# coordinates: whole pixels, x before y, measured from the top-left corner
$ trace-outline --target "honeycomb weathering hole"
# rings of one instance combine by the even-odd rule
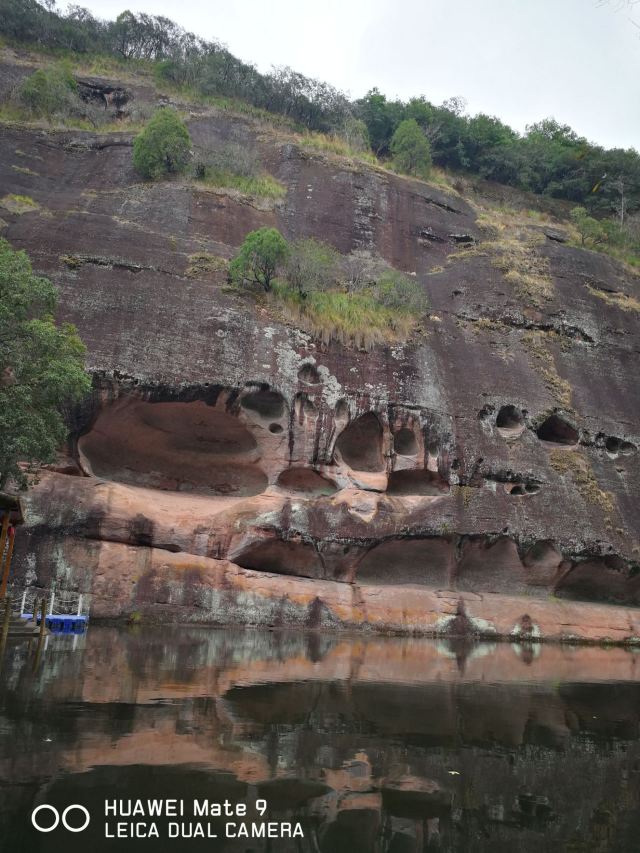
[[[105,408],[99,415],[91,430],[79,439],[78,448],[82,460],[91,473],[105,479],[143,487],[210,495],[248,496],[261,493],[267,486],[266,475],[255,462],[258,456],[256,440],[243,424],[231,415],[200,402],[153,403],[130,399]]]
[[[291,491],[314,496],[334,494],[337,490],[336,484],[332,481],[324,477],[312,469],[299,467],[295,467],[287,469],[280,474],[277,481],[277,485],[282,488]]]
[[[394,449],[396,453],[400,455],[411,456],[416,455],[418,451],[418,444],[414,433],[410,428],[403,427],[394,434]]]
[[[506,405],[501,407],[496,418],[496,426],[500,435],[506,438],[515,438],[522,434],[525,427],[524,416],[522,411],[514,405]]]
[[[620,450],[620,440],[615,437],[608,437],[605,444],[606,450],[610,453],[614,455],[618,454]]]
[[[285,409],[284,397],[277,392],[269,390],[258,390],[245,395],[240,402],[242,407],[250,411],[257,413],[261,418],[276,420],[283,416]]]
[[[384,461],[382,451],[382,444],[383,434],[380,422],[374,413],[370,412],[352,421],[340,435],[336,443],[336,447],[345,463],[355,470],[366,472],[379,472],[384,470]]]
[[[621,454],[626,455],[630,455],[636,452],[637,448],[633,443],[613,436],[610,436],[606,438],[605,447],[608,453],[614,456]]]
[[[308,363],[303,365],[298,372],[298,377],[301,382],[308,385],[316,385],[321,384],[321,378],[319,372],[313,364]]]
[[[349,406],[347,400],[342,399],[337,402],[335,409],[335,415],[336,419],[341,420],[348,419],[349,415]]]
[[[418,495],[423,496],[436,496],[447,494],[450,490],[448,482],[437,473],[427,470],[421,469],[417,470],[401,470],[392,472],[388,481],[387,494],[402,496]]]
[[[579,432],[570,423],[558,414],[553,414],[546,418],[538,428],[536,432],[539,438],[544,441],[556,444],[571,445],[577,444],[579,439]]]
[[[535,483],[529,483],[519,482],[517,483],[511,483],[505,484],[505,491],[512,496],[522,496],[533,495],[540,491],[540,485]]]
[[[311,416],[316,410],[315,405],[305,392],[300,392],[295,396],[294,407],[297,420],[301,423],[305,416]]]

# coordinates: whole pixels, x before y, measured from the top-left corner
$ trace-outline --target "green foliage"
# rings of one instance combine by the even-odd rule
[[[578,232],[581,238],[581,243],[583,246],[588,244],[595,245],[603,242],[607,240],[607,231],[605,224],[590,216],[584,207],[578,206],[572,209],[570,213],[570,217]]]
[[[237,285],[258,284],[267,292],[272,292],[295,321],[300,322],[326,343],[331,339],[369,349],[376,344],[386,341],[406,339],[415,325],[417,318],[429,307],[422,283],[389,267],[382,261],[363,254],[343,257],[331,246],[310,238],[301,238],[289,245],[276,229],[263,228],[249,233],[229,269],[229,279]]]
[[[571,210],[570,217],[580,238],[580,245],[605,253],[633,267],[640,267],[640,222],[639,218],[626,219],[623,225],[617,218],[597,219],[589,215],[588,211],[581,205]],[[627,303],[623,298],[621,307],[628,307],[633,303],[634,311],[637,300]],[[602,293],[597,292],[598,297],[605,298]]]
[[[40,4],[34,0],[0,0],[0,33],[10,40],[86,56],[88,50],[98,53],[94,73],[113,73],[114,69],[142,67],[155,72],[157,82],[164,86],[179,87],[183,96],[260,116],[278,116],[281,125],[329,135],[328,141],[313,137],[302,144],[362,157],[367,139],[376,156],[389,156],[393,136],[404,121],[415,121],[429,142],[432,162],[442,168],[461,170],[533,192],[567,200],[585,207],[591,215],[632,214],[640,209],[640,156],[635,149],[602,149],[551,118],[531,125],[520,135],[492,115],[466,116],[463,100],[453,98],[437,106],[420,96],[407,101],[389,100],[375,88],[355,102],[322,81],[310,79],[286,67],[264,74],[231,54],[222,44],[198,38],[164,17],[125,11],[114,21],[97,20],[85,9],[72,5],[64,12],[57,12],[53,3]],[[0,120],[19,120],[6,103],[0,106]],[[45,115],[59,100],[44,93]],[[88,129],[102,121],[89,111]],[[42,104],[39,91],[35,99]]]
[[[640,157],[635,150],[612,149],[607,151],[579,136],[567,126],[548,118],[532,125],[521,136],[495,117],[481,114],[472,117],[465,115],[463,102],[455,98],[437,107],[423,98],[414,98],[406,103],[388,100],[374,88],[366,96],[355,103],[356,113],[366,123],[373,150],[380,154],[389,152],[392,137],[401,123],[408,119],[414,119],[430,141],[432,159],[438,166],[462,170],[537,193],[568,199],[586,206],[590,211],[604,213],[619,212],[623,186],[627,213],[640,209]]]
[[[431,167],[431,156],[429,142],[415,119],[406,119],[400,123],[393,136],[390,145],[394,166],[400,171],[410,175],[424,178],[428,177]]]
[[[339,273],[338,266],[338,254],[335,249],[327,244],[311,238],[303,238],[291,243],[285,274],[289,286],[303,296],[313,292],[329,290],[336,285]]]
[[[399,102],[388,102],[383,94],[374,88],[362,99],[357,103],[359,116],[366,125],[371,145],[375,153],[379,155],[385,153],[389,150],[389,144],[393,133],[404,117],[404,106]]]
[[[191,151],[191,139],[187,128],[175,109],[164,107],[157,111],[144,128],[136,137],[133,144],[133,162],[136,169],[144,178],[154,179],[166,175],[183,171],[189,162]]]
[[[285,239],[277,229],[264,227],[248,234],[235,258],[231,262],[229,272],[231,281],[239,285],[254,283],[260,285],[267,293],[271,288],[272,282],[279,268],[286,262],[289,252],[289,247]]]
[[[185,84],[185,80],[182,73],[181,65],[174,59],[164,59],[156,62],[154,68],[154,75],[157,81],[161,83],[168,83],[180,86]]]
[[[67,65],[56,65],[43,69],[38,69],[23,82],[18,91],[18,100],[33,116],[51,119],[55,115],[67,116],[79,110],[79,102],[76,83]]]
[[[45,278],[35,276],[26,253],[14,251],[6,240],[0,238],[0,489],[4,488],[8,481],[13,481],[21,488],[26,488],[33,474],[35,464],[53,462],[56,451],[66,437],[67,432],[61,411],[69,403],[80,400],[90,387],[90,380],[83,366],[85,349],[73,326],[66,324],[57,328],[53,318],[57,297],[56,288]]]
[[[85,51],[102,45],[101,39],[103,28],[102,22],[97,21],[87,10],[77,6],[70,6],[65,17],[55,11],[55,3],[46,1],[41,4],[35,0],[0,0],[0,21],[2,21],[2,31],[9,39],[35,44],[40,44],[50,48],[61,48],[74,51]]]
[[[333,339],[347,345],[352,344],[367,349],[385,341],[404,340],[409,336],[419,316],[426,310],[428,303],[423,286],[414,279],[387,266],[382,260],[373,258],[364,253],[341,256],[330,246],[312,239],[300,239],[292,244],[283,280],[274,281],[273,290],[292,318],[310,328],[313,333],[326,343]]]

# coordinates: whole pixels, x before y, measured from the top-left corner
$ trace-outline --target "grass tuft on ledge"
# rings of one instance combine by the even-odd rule
[[[299,135],[297,139],[300,145],[305,148],[365,162],[376,166],[380,165],[378,159],[372,151],[350,145],[347,140],[336,134],[327,134],[316,131],[308,131]]]
[[[326,345],[333,339],[346,346],[352,345],[368,350],[379,344],[396,341],[407,340],[417,324],[416,317],[410,313],[382,305],[367,293],[347,293],[334,290],[310,293],[305,297],[282,282],[274,282],[272,290],[287,319],[308,330]]]
[[[230,171],[207,168],[203,177],[197,177],[198,183],[206,186],[224,189],[233,189],[245,195],[276,200],[283,198],[287,191],[284,185],[270,175],[264,174],[254,176],[235,174]]]

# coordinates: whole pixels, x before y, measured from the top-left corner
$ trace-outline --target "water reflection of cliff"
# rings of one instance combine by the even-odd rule
[[[55,851],[56,830],[45,842],[25,831],[34,804],[81,802],[100,815],[104,797],[175,797],[244,800],[267,797],[272,819],[297,818],[305,827],[305,841],[271,841],[183,842],[167,849],[250,850],[304,853],[427,851],[636,851],[640,827],[640,656],[624,649],[458,645],[406,640],[349,640],[297,634],[190,630],[121,633],[114,629],[92,627],[81,650],[66,649],[65,640],[51,643],[36,673],[26,645],[9,647],[0,685],[0,829],[14,849]],[[99,837],[64,838],[64,850],[102,848]],[[103,849],[146,849],[140,840]]]

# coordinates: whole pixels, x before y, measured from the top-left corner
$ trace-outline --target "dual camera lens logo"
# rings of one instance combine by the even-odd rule
[[[47,833],[56,829],[61,822],[64,828],[73,833],[83,832],[89,824],[90,820],[90,816],[88,810],[83,806],[79,804],[73,804],[66,807],[61,815],[55,807],[47,804],[42,804],[34,809],[31,816],[31,820],[34,828],[40,832]],[[73,819],[73,824],[68,817],[75,811],[79,811],[82,815],[76,815]]]

